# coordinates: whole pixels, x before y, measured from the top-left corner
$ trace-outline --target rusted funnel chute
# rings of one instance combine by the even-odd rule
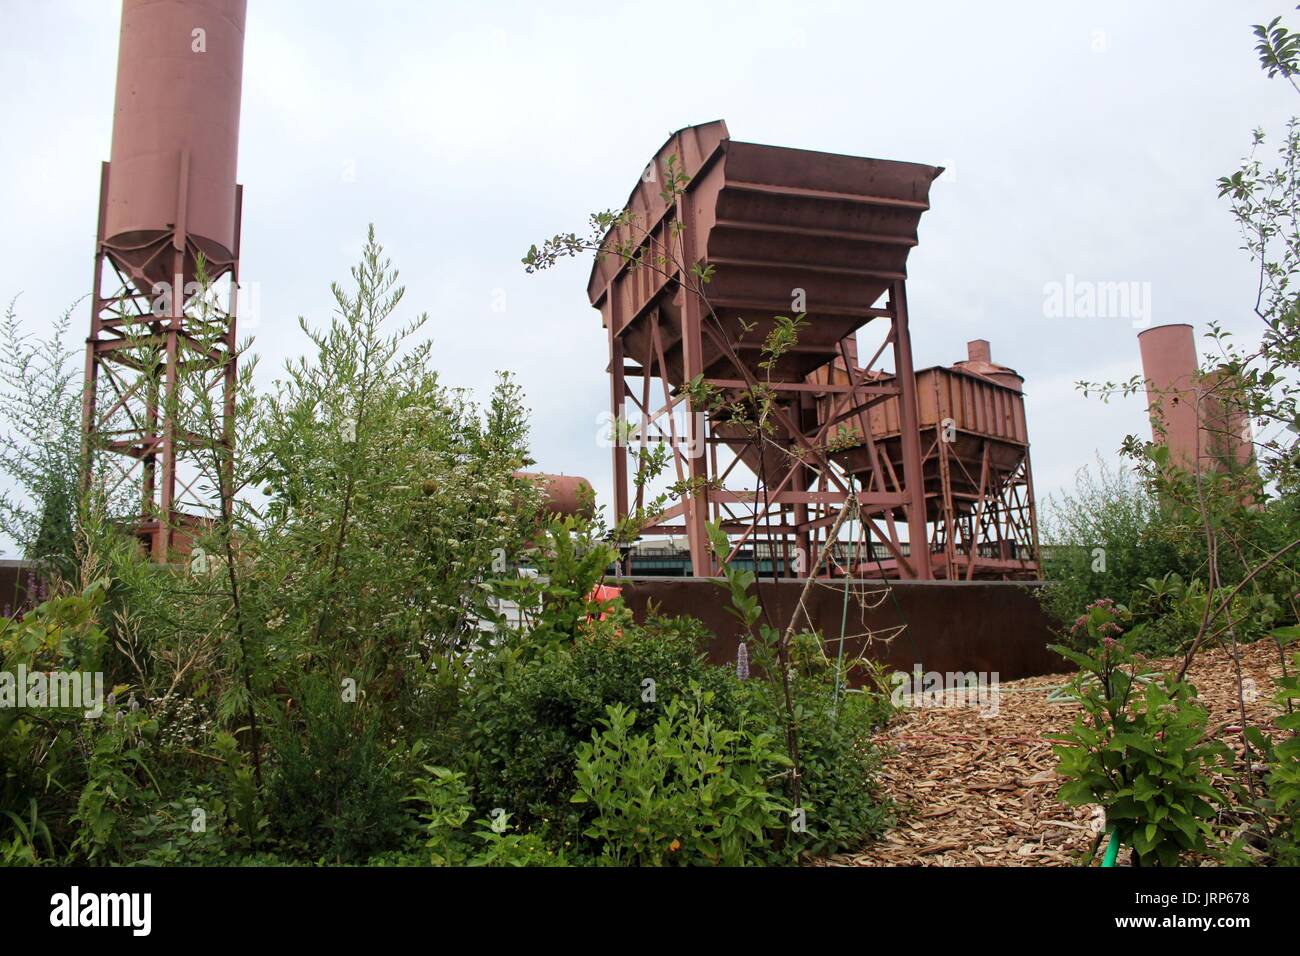
[[[637,180],[626,206],[632,218],[609,235],[589,277],[588,301],[601,312],[608,343],[612,414],[616,420],[639,425],[637,443],[671,441],[672,471],[687,489],[682,500],[641,527],[642,535],[687,536],[693,575],[710,577],[730,555],[714,555],[705,525],[712,520],[733,537],[733,550],[761,539],[792,568],[828,546],[829,534],[851,491],[827,465],[825,449],[840,421],[863,418],[870,404],[885,394],[895,394],[906,424],[900,444],[901,457],[875,485],[852,493],[902,577],[932,577],[925,513],[925,493],[905,289],[906,266],[938,167],[741,142],[731,138],[724,121],[680,129],[661,146]],[[844,357],[844,343],[867,324],[890,327],[885,337],[897,377],[887,384],[861,379],[831,386],[811,384],[808,375]],[[773,397],[770,434],[758,436],[718,412],[706,415],[693,399],[677,401],[686,383],[706,384],[727,406],[744,400],[759,381]],[[643,504],[634,480],[638,449],[617,436],[613,452],[615,519],[621,521]],[[767,363],[761,346],[780,316],[806,315],[797,345]],[[710,274],[707,304],[684,288],[697,268]],[[836,414],[817,424],[816,395],[827,390],[836,394]],[[680,195],[665,186],[682,174],[688,177]],[[669,263],[665,268],[637,268],[648,262]],[[634,259],[612,253],[631,249]]]
[[[1039,576],[1038,535],[1022,377],[1015,370],[992,361],[990,342],[980,338],[967,344],[967,358],[948,367],[938,366],[917,370],[915,377],[927,503],[926,514],[933,544],[932,567],[935,577],[958,580],[991,579],[1031,579]],[[866,416],[877,451],[873,457],[859,421],[852,417],[843,424],[853,438],[832,458],[864,488],[874,485],[876,468],[888,469],[902,459],[903,421],[898,397],[888,394],[870,406]],[[856,349],[848,348],[849,365],[841,359],[809,376],[810,383],[840,385],[850,382],[849,368],[856,365]],[[887,559],[862,563],[854,572],[864,576],[896,574],[897,566]],[[837,397],[830,394],[817,399],[817,421],[825,423]],[[893,375],[869,377],[872,384],[891,384]],[[868,379],[867,370],[856,368],[857,378]]]

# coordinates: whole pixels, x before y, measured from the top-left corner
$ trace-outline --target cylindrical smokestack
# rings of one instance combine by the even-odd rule
[[[115,108],[103,239],[107,253],[131,275],[137,287],[172,280],[172,257],[166,254],[165,240],[181,228],[186,248],[184,280],[192,279],[195,254],[203,252],[212,279],[224,272],[237,251],[236,172],[246,0],[123,0]]]
[[[988,340],[978,339],[968,341],[967,347],[968,355],[965,361],[955,363],[955,367],[978,374],[999,384],[1017,391],[1023,391],[1024,380],[1014,369],[994,363],[991,357],[991,347]]]
[[[1170,463],[1189,470],[1196,468],[1198,459],[1199,426],[1197,409],[1198,365],[1192,326],[1187,324],[1172,324],[1147,329],[1138,335],[1144,378],[1147,384],[1149,413],[1153,423],[1153,440],[1170,448]]]
[[[1250,467],[1254,459],[1254,447],[1250,419],[1246,413],[1243,399],[1235,385],[1236,379],[1220,368],[1206,374],[1203,381],[1201,409],[1202,419],[1202,456],[1210,455],[1216,464],[1229,471]]]

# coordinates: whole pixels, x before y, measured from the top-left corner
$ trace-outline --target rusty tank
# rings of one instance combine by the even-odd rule
[[[246,0],[123,0],[111,154],[104,213],[104,243],[112,259],[142,288],[173,281],[173,261],[167,253],[175,240],[184,242],[184,282],[193,281],[197,255],[205,256],[209,279],[223,275],[236,256],[238,223],[236,179]]]

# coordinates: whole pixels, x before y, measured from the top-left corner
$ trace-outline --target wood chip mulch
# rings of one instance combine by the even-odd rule
[[[1055,675],[1002,683],[996,715],[981,716],[978,706],[924,707],[903,710],[874,739],[884,752],[881,774],[882,787],[897,805],[898,823],[883,839],[856,853],[839,854],[819,862],[825,866],[1069,866],[1081,863],[1100,825],[1100,808],[1066,806],[1055,798],[1061,782],[1053,771],[1057,762],[1046,736],[1069,728],[1078,712],[1077,702],[1048,700],[1050,690],[1067,685],[1070,675]],[[1241,753],[1237,688],[1229,649],[1203,650],[1188,672],[1210,714],[1210,729]],[[1280,709],[1271,701],[1281,668],[1276,645],[1266,640],[1241,647],[1241,664],[1248,691],[1246,712],[1251,723],[1269,729]],[[1153,661],[1155,667],[1176,670],[1182,661]]]

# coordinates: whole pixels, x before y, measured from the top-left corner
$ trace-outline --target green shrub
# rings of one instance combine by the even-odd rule
[[[887,720],[888,697],[870,690],[843,692],[836,703],[830,680],[805,678],[794,684],[799,720],[800,759],[803,778],[801,804],[806,816],[806,830],[790,833],[789,849],[818,856],[857,849],[884,832],[892,821],[892,807],[878,787],[879,751],[871,742],[872,733]]]
[[[652,726],[668,703],[686,692],[692,681],[713,693],[713,705],[720,718],[733,721],[743,687],[729,669],[707,665],[700,648],[707,635],[694,619],[653,619],[643,626],[598,624],[574,643],[547,647],[531,657],[509,648],[477,661],[461,714],[460,747],[477,806],[486,813],[500,807],[529,828],[538,824],[575,844],[588,823],[582,810],[568,802],[574,788],[574,767],[578,745],[588,741],[612,703],[628,707],[642,728]]]
[[[286,851],[311,858],[323,857],[330,862],[359,863],[380,852],[397,848],[413,825],[402,806],[404,762],[410,757],[400,747],[386,746],[380,735],[380,717],[365,702],[344,702],[338,690],[322,679],[303,679],[296,712],[273,727],[269,738],[277,766],[267,784],[267,806],[270,829]]]
[[[143,710],[121,708],[109,711],[86,732],[90,754],[86,765],[85,780],[71,821],[75,834],[71,849],[74,854],[94,863],[131,861],[134,841],[133,828],[152,811],[160,797],[158,782],[150,770],[151,742],[157,737],[157,723]]]
[[[1040,595],[1046,611],[1059,627],[1068,627],[1090,603],[1106,596],[1125,603],[1134,590],[1151,578],[1160,578],[1172,571],[1191,578],[1200,561],[1196,539],[1185,538],[1168,525],[1154,496],[1134,471],[1124,467],[1112,472],[1103,462],[1096,476],[1086,468],[1079,471],[1075,491],[1049,501],[1044,511],[1042,537],[1048,549],[1043,572],[1048,583]]]
[[[1271,818],[1271,827],[1255,827],[1258,845],[1266,851],[1268,861],[1275,865],[1300,866],[1300,712],[1295,711],[1295,703],[1300,700],[1300,653],[1292,658],[1290,672],[1277,680],[1278,690],[1274,701],[1286,710],[1276,721],[1278,728],[1287,734],[1278,741],[1257,727],[1247,727],[1245,731],[1249,744],[1267,769],[1263,781],[1265,791],[1260,802],[1261,809]],[[1300,627],[1287,627],[1274,632],[1274,637],[1281,647],[1300,639]]]
[[[459,832],[472,813],[469,789],[464,781],[464,773],[434,766],[425,766],[426,775],[415,779],[416,793],[406,799],[419,804],[422,809],[420,815],[426,834],[425,848],[428,852],[428,861],[435,865],[451,866],[463,862],[464,855]]]
[[[131,854],[137,864],[148,866],[207,866],[225,864],[233,861],[225,825],[226,807],[224,800],[213,788],[203,785],[195,788],[193,795],[153,807],[131,831]]]
[[[514,833],[509,814],[503,811],[495,811],[491,819],[481,818],[476,822],[479,829],[472,835],[478,846],[463,829],[473,810],[464,773],[437,766],[425,766],[425,775],[415,779],[416,792],[406,799],[420,805],[425,837],[423,854],[407,851],[396,855],[390,854],[371,860],[372,865],[417,865],[490,867],[567,866],[566,854],[551,849],[536,833]]]
[[[712,696],[693,684],[690,697],[673,699],[647,733],[633,733],[637,716],[623,705],[609,705],[602,729],[578,748],[574,802],[595,807],[597,814],[583,834],[597,842],[603,861],[617,865],[742,865],[764,861],[774,840],[790,825],[790,807],[781,794],[781,780],[790,763],[775,735],[766,725],[752,719],[731,730],[711,712]]]
[[[1142,674],[1125,641],[1110,636],[1118,630],[1113,607],[1099,606],[1089,611],[1089,628],[1099,645],[1090,655],[1059,646],[1054,649],[1080,666],[1073,685],[1083,711],[1069,731],[1052,738],[1061,742],[1052,747],[1059,758],[1058,773],[1066,779],[1058,798],[1070,805],[1100,804],[1120,843],[1131,846],[1140,865],[1176,865],[1184,852],[1207,852],[1215,806],[1227,800],[1208,781],[1215,768],[1231,766],[1230,752],[1220,741],[1206,736],[1208,712],[1198,703],[1194,686],[1171,675]]]
[[[0,866],[6,867],[21,866],[37,866],[54,860],[56,856],[52,838],[47,825],[40,817],[36,798],[31,798],[26,815],[6,810],[2,814],[13,826],[7,837],[7,842],[0,838]]]
[[[79,838],[84,851],[98,850],[92,842],[96,834],[110,842],[116,821],[115,808],[137,799],[150,782],[142,772],[116,778],[120,789],[104,794],[102,805],[94,795],[126,742],[111,707],[96,720],[84,717],[93,704],[84,700],[85,708],[33,710],[12,706],[16,701],[4,701],[0,709],[0,845],[12,846],[12,855],[36,861],[64,855]],[[105,599],[105,581],[95,581],[80,594],[54,596],[17,618],[0,618],[0,670],[13,680],[21,667],[30,673],[56,671],[93,674],[102,670],[109,637],[96,619]],[[95,822],[95,833],[86,833],[74,819],[79,805]],[[140,755],[139,738],[131,738],[127,760]],[[134,726],[144,715],[130,714]]]

